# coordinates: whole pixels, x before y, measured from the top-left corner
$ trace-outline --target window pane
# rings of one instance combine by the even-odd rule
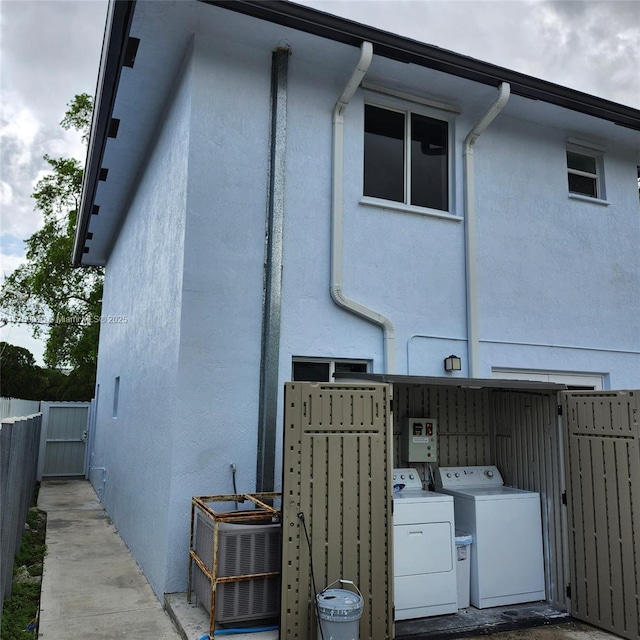
[[[569,193],[575,193],[585,195],[592,197],[598,197],[596,179],[568,173]]]
[[[404,114],[375,107],[365,104],[364,168],[364,195],[400,202],[404,202],[405,198],[404,193]]]
[[[293,381],[324,382],[329,382],[329,363],[325,362],[293,362]]]
[[[448,123],[412,113],[411,118],[411,204],[446,211],[448,210]]]
[[[335,373],[367,373],[367,364],[360,362],[335,362]]]
[[[569,169],[572,169],[596,174],[597,173],[595,157],[585,155],[570,151],[567,151],[567,164]]]

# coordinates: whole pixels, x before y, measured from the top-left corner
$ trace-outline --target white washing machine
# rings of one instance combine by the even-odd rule
[[[447,614],[457,612],[457,585],[454,514],[454,505],[452,496],[423,490],[420,477],[415,469],[394,469],[393,474],[394,487],[405,486],[393,494],[394,573],[395,619],[400,620]]]
[[[471,551],[470,582],[471,588],[470,603],[477,608],[484,608],[543,600],[545,595],[540,500],[540,494],[503,486],[501,474],[495,466],[470,467],[441,467],[436,471],[435,484],[438,490],[454,497],[456,527],[473,535]]]

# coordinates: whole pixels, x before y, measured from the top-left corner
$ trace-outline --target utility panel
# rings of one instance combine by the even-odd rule
[[[401,442],[401,457],[403,461],[415,463],[416,462],[429,463],[438,461],[437,450],[437,421],[431,418],[404,418],[402,423]]]

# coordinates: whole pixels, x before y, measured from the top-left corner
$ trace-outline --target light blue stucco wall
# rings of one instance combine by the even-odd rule
[[[103,316],[122,316],[127,323],[103,323],[101,328],[97,380],[100,389],[97,412],[96,435],[92,466],[105,468],[104,504],[111,518],[156,592],[163,593],[166,576],[171,478],[173,460],[172,447],[175,430],[177,371],[179,353],[189,138],[191,103],[191,72],[187,63],[168,102],[163,121],[140,169],[136,192],[132,194],[126,218],[107,264],[103,302]],[[118,417],[113,417],[115,377],[119,377]],[[102,491],[102,471],[94,471],[90,476],[97,490]],[[119,135],[127,136],[127,126],[136,122],[123,120]]]
[[[187,211],[185,232],[180,351],[177,365],[176,412],[171,448],[172,462],[169,516],[169,542],[166,592],[185,590],[191,496],[233,492],[231,463],[236,464],[238,491],[255,493],[262,292],[270,114],[270,50],[257,47],[239,47],[223,39],[196,38],[193,68],[192,118],[190,133]]]
[[[106,506],[158,594],[186,589],[190,497],[232,492],[231,462],[238,466],[238,491],[255,491],[264,246],[268,175],[271,50],[292,41],[289,66],[279,414],[277,423],[276,486],[281,482],[282,384],[290,379],[292,356],[369,359],[374,373],[383,371],[382,331],[377,327],[338,308],[330,298],[331,119],[333,107],[359,56],[356,48],[323,44],[330,57],[319,58],[294,39],[254,37],[251,30],[233,29],[234,38],[226,37],[222,21],[216,37],[196,35],[191,56],[167,110],[107,268],[105,312],[129,315],[128,325],[102,327],[98,380],[101,384],[95,466],[107,466]],[[604,156],[608,206],[571,200],[567,197],[565,139],[576,132],[515,117],[506,110],[478,140],[475,151],[478,230],[479,319],[481,374],[489,378],[493,367],[604,374],[610,387],[640,387],[639,256],[640,229],[633,149],[613,145]],[[361,205],[364,93],[358,90],[347,110],[345,122],[345,293],[391,318],[396,328],[396,373],[443,376],[442,359],[451,353],[460,354],[467,374],[464,223]],[[433,72],[416,69],[416,92],[455,102],[461,113],[453,119],[452,197],[456,216],[463,217],[462,141],[480,114],[497,96],[494,91],[449,94]],[[113,378],[121,376],[121,412],[115,421],[111,416]]]

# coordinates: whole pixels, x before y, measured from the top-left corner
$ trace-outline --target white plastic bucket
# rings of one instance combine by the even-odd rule
[[[358,589],[352,581],[344,580],[337,580],[316,596],[318,621],[318,629],[317,640],[359,640],[359,623],[363,610],[363,599]],[[358,593],[344,589],[329,589],[332,585],[339,582],[352,585]]]

